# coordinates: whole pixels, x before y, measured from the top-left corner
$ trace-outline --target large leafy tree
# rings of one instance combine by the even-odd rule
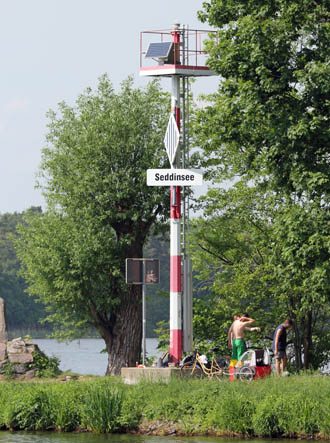
[[[61,102],[58,112],[50,112],[47,138],[48,144],[43,150],[39,184],[43,190],[48,205],[44,215],[26,217],[27,225],[20,228],[20,239],[17,245],[18,254],[22,261],[24,275],[29,285],[29,292],[38,297],[48,306],[49,313],[48,320],[54,323],[60,335],[70,337],[81,334],[86,327],[95,327],[105,341],[108,358],[107,374],[118,374],[122,366],[133,366],[140,359],[141,345],[141,287],[126,285],[124,279],[125,257],[143,257],[143,247],[153,228],[161,225],[167,214],[169,197],[167,188],[147,187],[146,182],[146,172],[147,168],[167,166],[162,142],[166,126],[169,101],[157,82],[152,82],[144,89],[134,89],[131,79],[124,81],[119,92],[115,92],[108,78],[103,75],[95,92],[88,90],[79,97],[74,107]]]
[[[229,177],[255,189],[255,199],[261,202],[266,196],[272,202],[267,209],[271,232],[264,266],[271,292],[295,321],[296,360],[298,367],[316,362],[318,354],[328,351],[320,337],[329,333],[327,328],[330,285],[329,260],[330,256],[329,201],[330,180],[329,133],[330,90],[329,76],[330,36],[330,5],[328,1],[284,0],[250,1],[228,0],[211,0],[203,3],[200,19],[219,29],[218,38],[207,42],[210,53],[209,64],[220,76],[219,91],[209,98],[209,104],[197,112],[195,123],[196,144],[202,148],[202,164],[208,169],[209,177],[218,183]]]
[[[297,369],[319,366],[329,361],[330,313],[328,278],[330,271],[329,260],[324,259],[328,256],[329,238],[321,234],[324,230],[324,225],[329,223],[329,214],[314,213],[312,208],[305,209],[298,205],[289,206],[272,194],[264,194],[257,188],[239,182],[227,191],[217,188],[211,189],[203,199],[204,215],[193,223],[192,255],[199,283],[194,306],[194,328],[195,338],[200,343],[212,341],[226,351],[226,335],[234,313],[248,312],[264,330],[261,334],[251,334],[249,338],[255,344],[264,346],[264,338],[272,338],[274,327],[288,315],[294,319],[294,328],[290,334],[293,345],[294,362]]]
[[[330,184],[329,170],[330,162],[329,151],[330,77],[330,5],[328,1],[288,0],[212,0],[204,3],[204,11],[200,12],[200,18],[219,29],[218,39],[209,42],[208,48],[210,52],[209,64],[222,78],[214,104],[204,115],[200,129],[205,137],[199,141],[202,147],[216,158],[215,162],[233,173],[255,175],[277,187],[313,198],[329,198]]]

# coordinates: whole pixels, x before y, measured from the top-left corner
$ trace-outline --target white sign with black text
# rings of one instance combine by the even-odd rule
[[[203,177],[201,173],[186,169],[147,169],[147,185],[150,186],[199,186],[203,185]]]

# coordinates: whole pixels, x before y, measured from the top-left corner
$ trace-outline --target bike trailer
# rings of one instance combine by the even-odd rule
[[[230,380],[232,381],[236,378],[247,380],[262,378],[271,374],[271,364],[270,354],[268,350],[260,349],[250,349],[243,354],[238,362],[232,361],[230,369]]]

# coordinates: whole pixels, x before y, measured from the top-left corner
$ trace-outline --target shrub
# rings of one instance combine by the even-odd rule
[[[38,351],[33,354],[33,362],[28,365],[28,369],[36,369],[36,376],[39,377],[52,378],[58,376],[61,372],[59,368],[60,361],[58,357],[52,356],[54,357],[49,357],[40,351]]]
[[[275,437],[284,436],[291,437],[302,434],[307,435],[313,435],[318,432],[320,428],[319,424],[320,402],[313,400],[302,392],[299,393],[286,395],[279,397],[272,395],[267,396],[261,403],[257,405],[253,420],[254,434],[261,436],[268,436]]]
[[[229,396],[222,398],[218,398],[213,408],[210,412],[208,418],[208,423],[217,429],[223,431],[227,431],[232,433],[249,434],[252,432],[252,418],[255,407],[252,401],[248,399],[242,394],[238,394],[234,396]]]
[[[13,379],[14,378],[15,370],[15,364],[8,361],[7,361],[2,365],[1,370],[2,374],[3,373],[7,380],[8,381]]]
[[[155,419],[171,420],[176,421],[180,418],[181,414],[180,409],[180,403],[177,399],[169,398],[164,398],[163,401],[159,401],[156,398],[156,402],[151,403],[145,408],[144,413],[145,417],[152,420]]]
[[[255,414],[253,415],[252,422],[253,429],[255,434],[259,436],[272,437],[280,436],[283,434],[284,430],[282,426],[283,418],[283,412],[286,413],[286,410],[283,411],[283,403],[282,399],[280,399],[273,395],[269,395],[262,401],[257,404]]]
[[[96,382],[88,384],[84,393],[82,409],[82,426],[89,430],[101,433],[115,432],[121,429],[121,412],[123,400],[123,395],[118,386],[112,386],[108,380],[103,380],[100,382]]]
[[[0,384],[0,429],[39,430],[56,429],[64,431],[83,429],[101,433],[121,431],[138,428],[142,417],[150,420],[173,421],[182,431],[190,433],[214,430],[234,434],[257,435],[267,437],[288,436],[330,436],[330,384],[328,378],[315,376],[301,377],[271,378],[250,383],[202,380],[172,380],[169,384],[161,383],[143,382],[135,386],[122,385],[116,378],[96,378],[89,381],[72,381],[64,383],[8,382]]]
[[[1,386],[0,393],[0,429],[6,429],[7,413],[7,404],[9,400],[11,397],[11,393],[10,384],[8,383],[2,383],[0,386]]]
[[[320,433],[324,436],[330,436],[330,403],[329,401],[325,401],[320,409],[320,413],[319,422],[320,423],[319,427]]]
[[[138,403],[131,397],[126,395],[123,401],[121,410],[120,419],[119,418],[120,423],[120,427],[124,430],[132,430],[138,428],[142,417],[142,406]]]
[[[54,423],[53,416],[53,412],[50,406],[49,397],[45,389],[36,385],[31,385],[26,389],[22,390],[11,397],[7,405],[5,412],[5,424],[10,429],[33,430],[46,430],[52,428]]]
[[[70,382],[59,385],[55,385],[52,390],[51,401],[54,414],[54,425],[57,430],[70,432],[75,430],[81,425],[81,408],[83,392],[83,386],[78,384],[77,382]]]
[[[284,433],[288,436],[293,436],[299,434],[311,436],[319,432],[320,428],[319,425],[321,409],[320,401],[312,399],[307,393],[301,392],[286,398],[284,407],[287,411],[286,420],[283,424]]]

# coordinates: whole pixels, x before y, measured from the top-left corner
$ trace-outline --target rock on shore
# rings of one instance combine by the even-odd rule
[[[25,340],[20,337],[7,342],[2,340],[0,343],[0,378],[4,378],[9,375],[15,378],[23,378],[30,379],[36,376],[36,368],[31,368],[37,354],[44,356],[44,355],[37,345],[30,341]]]

